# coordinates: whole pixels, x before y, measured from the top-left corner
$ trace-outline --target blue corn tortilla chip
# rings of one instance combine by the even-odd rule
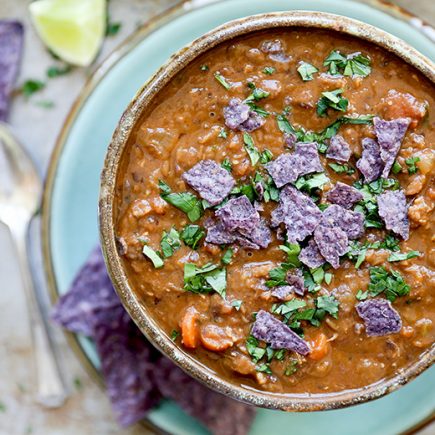
[[[383,170],[384,166],[381,156],[380,148],[377,142],[370,138],[364,138],[362,141],[362,145],[363,149],[361,158],[357,161],[356,165],[359,170],[363,175],[366,183],[369,183],[379,178]]]
[[[346,233],[349,239],[356,239],[360,237],[364,234],[364,217],[362,213],[347,210],[339,205],[335,204],[332,204],[323,212],[321,224],[325,226],[336,226]]]
[[[217,221],[211,224],[207,225],[207,235],[205,241],[208,243],[217,244],[217,245],[233,243],[236,239],[234,233],[227,230],[219,219]]]
[[[145,338],[137,328],[123,307],[120,305],[109,310],[100,311],[93,319],[94,327],[93,336],[101,362],[101,368],[103,373],[108,396],[112,404],[112,409],[119,424],[124,427],[134,424],[145,416],[146,412],[158,404],[162,396],[154,381],[157,361],[162,359],[161,355]]]
[[[287,184],[295,182],[299,176],[299,170],[295,160],[292,154],[284,153],[274,160],[270,162],[265,165],[266,169],[279,189]]]
[[[358,315],[364,320],[367,336],[382,336],[399,332],[402,327],[402,322],[399,313],[392,307],[391,302],[385,299],[376,298],[360,302],[356,307]]]
[[[297,138],[295,134],[291,133],[286,133],[284,136],[284,142],[287,147],[291,149],[293,149],[297,141]]]
[[[229,231],[235,231],[240,229],[246,232],[253,231],[260,223],[260,216],[258,212],[254,207],[246,196],[243,195],[239,197],[231,199],[223,206],[217,210],[215,214],[220,218],[225,229]]]
[[[406,241],[409,237],[409,230],[408,207],[406,203],[406,198],[403,190],[394,190],[396,191],[389,190],[377,196],[378,211],[379,215],[383,220],[388,230],[390,230],[399,235]]]
[[[304,355],[306,355],[311,351],[306,341],[301,338],[286,325],[269,313],[261,309],[256,315],[256,319],[252,328],[251,333],[256,339],[267,342],[271,347],[273,349],[286,349]]]
[[[164,357],[155,368],[156,382],[163,395],[176,401],[184,411],[201,421],[214,434],[219,435],[223,434],[240,435],[246,435],[252,423],[255,413],[255,408],[227,398],[225,396],[211,390],[194,380],[169,360]]]
[[[286,301],[290,299],[291,298],[289,297],[294,295],[294,290],[293,286],[288,285],[284,285],[282,286],[276,287],[272,290],[271,295],[282,301]]]
[[[93,327],[92,320],[99,311],[108,311],[117,307],[120,305],[119,299],[114,291],[103,260],[100,248],[96,247],[91,253],[83,267],[81,268],[73,282],[69,291],[65,294],[61,296],[52,313],[52,318],[56,323],[73,332],[89,336],[93,336]]]
[[[272,240],[271,232],[265,220],[261,219],[259,223],[252,231],[248,231],[241,229],[238,231],[238,235],[236,237],[241,246],[244,246],[253,249],[267,248]]]
[[[314,233],[314,239],[322,256],[336,269],[340,267],[340,257],[348,251],[349,240],[347,234],[337,226],[328,225],[324,225],[321,223],[316,229]]]
[[[310,268],[316,268],[321,266],[325,263],[325,259],[321,254],[319,249],[314,239],[313,238],[309,240],[308,245],[301,250],[298,257],[301,262]]]
[[[22,52],[24,34],[24,30],[22,24],[16,21],[8,20],[0,20],[0,121],[6,121],[8,117],[10,96],[14,87],[16,79],[18,75]]]
[[[382,173],[383,178],[387,178],[393,165],[400,148],[402,142],[411,120],[407,118],[399,118],[394,120],[388,121],[375,117],[373,121],[375,132],[380,149],[380,153],[384,166]]]
[[[351,209],[355,203],[360,202],[363,198],[363,194],[358,190],[352,186],[350,186],[341,182],[337,182],[333,188],[327,193],[326,199],[330,202],[339,205],[344,208]]]
[[[234,186],[235,181],[228,171],[212,160],[202,160],[194,166],[188,171],[183,174],[183,178],[193,189],[197,191],[200,196],[213,206],[217,205],[223,201],[229,194]]]
[[[232,130],[237,131],[246,131],[251,132],[259,128],[264,124],[265,120],[248,106],[248,105],[238,98],[232,98],[223,110],[225,125]]]
[[[273,161],[265,165],[266,168],[278,188],[280,188],[290,183],[294,183],[300,176],[316,172],[322,172],[323,168],[321,164],[316,143],[295,143],[295,151],[291,154],[285,153],[281,155]]]
[[[295,144],[295,152],[293,153],[293,157],[296,163],[298,170],[298,176],[306,175],[306,174],[318,172],[323,172],[323,167],[320,161],[317,144],[315,142],[307,143],[300,143]]]
[[[341,135],[335,135],[330,139],[330,143],[326,153],[326,157],[337,161],[344,162],[348,162],[352,154],[350,146],[344,139]]]
[[[320,221],[322,213],[312,199],[292,186],[286,186],[281,192],[279,205],[271,214],[272,225],[276,226],[283,222],[287,230],[287,238],[290,243],[295,243],[303,240],[314,232],[314,230]]]

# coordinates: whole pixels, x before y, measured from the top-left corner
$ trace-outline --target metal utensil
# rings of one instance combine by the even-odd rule
[[[31,160],[22,147],[15,138],[6,124],[0,122],[0,145],[3,149],[2,168],[0,165],[0,219],[9,229],[16,248],[23,284],[27,299],[34,350],[37,381],[37,400],[43,405],[49,407],[58,407],[65,401],[67,394],[51,341],[36,294],[30,270],[29,260],[27,254],[27,238],[29,225],[39,206],[42,189],[42,183]]]

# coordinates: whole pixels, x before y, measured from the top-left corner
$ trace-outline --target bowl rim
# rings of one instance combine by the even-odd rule
[[[230,21],[210,31],[178,51],[146,82],[133,98],[121,117],[108,148],[101,175],[101,181],[98,213],[101,245],[109,275],[125,309],[149,341],[191,376],[213,389],[232,398],[249,404],[266,408],[290,411],[315,411],[341,408],[379,398],[407,383],[433,364],[435,357],[435,345],[425,351],[419,359],[412,364],[399,370],[396,375],[361,388],[330,393],[303,394],[287,393],[275,393],[257,390],[242,384],[234,384],[222,378],[174,343],[147,311],[130,286],[116,247],[116,239],[113,215],[117,174],[122,155],[132,130],[146,107],[168,82],[179,72],[203,53],[222,43],[238,37],[259,31],[282,28],[303,27],[330,30],[346,34],[372,43],[391,52],[414,67],[435,84],[435,64],[402,40],[382,30],[357,20],[329,13],[306,11],[290,11],[259,14]]]

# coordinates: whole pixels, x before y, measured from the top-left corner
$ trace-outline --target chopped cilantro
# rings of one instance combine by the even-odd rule
[[[387,299],[394,302],[397,297],[409,294],[410,287],[404,280],[400,273],[394,270],[388,271],[382,266],[370,267],[370,282],[368,286],[368,291],[370,296],[377,296],[381,293],[384,292]]]
[[[258,88],[252,83],[248,83],[248,85],[252,91],[252,93],[245,99],[245,103],[247,103],[260,100],[266,98],[270,95],[270,93],[260,88]]]
[[[349,101],[341,95],[343,93],[343,89],[337,89],[333,91],[322,92],[322,96],[319,100],[317,104],[317,114],[322,117],[326,116],[328,109],[331,108],[335,110],[345,112],[347,109]]]
[[[230,304],[238,311],[239,311],[243,302],[242,300],[232,300]]]
[[[392,170],[393,174],[397,174],[396,175],[401,172],[402,168],[402,166],[396,161],[395,161],[392,167]]]
[[[263,364],[256,366],[256,371],[265,373],[271,375],[272,373],[271,369],[270,368],[270,364],[268,363],[263,363]]]
[[[251,162],[252,166],[255,166],[259,161],[261,156],[260,153],[256,147],[252,138],[248,133],[244,132],[243,134],[243,138],[246,152],[247,152]]]
[[[273,155],[271,151],[267,149],[266,149],[260,154],[260,158],[259,160],[261,164],[265,164],[269,162],[273,159]]]
[[[280,245],[279,248],[287,254],[287,257],[286,264],[291,266],[292,267],[298,267],[302,264],[299,260],[298,256],[301,250],[300,245],[297,243],[288,243],[288,242],[284,245]]]
[[[257,339],[251,335],[247,338],[246,343],[246,348],[251,358],[255,363],[262,359],[266,353],[266,349],[261,347],[259,347],[259,343]]]
[[[122,23],[120,22],[114,22],[110,21],[110,18],[108,14],[107,19],[106,32],[106,36],[115,36],[120,30],[122,26]]]
[[[218,136],[220,138],[226,139],[228,135],[228,134],[225,128],[221,128],[220,132]]]
[[[216,72],[214,75],[215,79],[227,90],[228,90],[232,87],[231,86],[226,80],[220,73],[221,72]]]
[[[297,70],[301,77],[303,81],[309,81],[313,79],[313,74],[319,71],[318,69],[311,64],[303,61],[299,63],[299,68],[298,66]]]
[[[328,166],[335,172],[339,174],[342,174],[351,175],[355,173],[355,169],[353,167],[348,164],[328,163]]]
[[[279,201],[279,190],[276,186],[271,177],[267,175],[263,175],[257,171],[252,181],[252,184],[254,188],[254,193],[259,196],[257,190],[256,192],[255,187],[260,182],[263,187],[263,196],[262,200],[266,203],[270,201]],[[260,159],[261,162],[261,156]]]
[[[250,201],[252,202],[256,199],[257,195],[256,191],[251,181],[250,183],[237,186],[232,189],[230,193],[234,195],[243,195],[247,196]]]
[[[324,61],[324,66],[330,67],[329,68],[328,72],[332,75],[342,74],[346,76],[354,76],[365,77],[369,75],[371,71],[370,63],[370,59],[366,57],[360,53],[354,53],[347,56],[342,55],[339,51],[333,50]]]
[[[181,240],[188,246],[195,250],[197,248],[198,244],[205,235],[206,234],[204,229],[198,225],[188,224],[183,230],[180,235]]]
[[[297,359],[293,358],[291,358],[284,372],[285,377],[286,376],[290,376],[294,374],[298,369],[298,367],[299,363]]]
[[[73,380],[74,385],[75,387],[78,391],[82,389],[83,386],[80,378],[79,377],[75,377]]]
[[[204,64],[200,66],[200,70],[203,71],[208,71],[209,69],[208,65]]]
[[[233,254],[234,252],[232,248],[228,248],[224,254],[221,260],[223,264],[227,265],[231,263]]]
[[[145,256],[151,260],[155,268],[159,268],[163,267],[164,263],[163,260],[158,253],[148,246],[144,244],[142,252]]]
[[[272,74],[277,71],[276,70],[274,67],[268,66],[263,69],[263,72],[268,75],[272,75]]]
[[[60,76],[65,75],[72,71],[73,67],[71,65],[67,64],[66,65],[60,66],[52,66],[47,69],[46,73],[47,77],[52,78],[54,78]]]
[[[327,285],[328,285],[332,282],[333,274],[329,272],[328,272],[324,274],[324,280]]]
[[[158,184],[161,191],[160,196],[167,202],[187,214],[188,217],[193,223],[201,217],[203,211],[203,207],[202,203],[196,196],[191,193],[187,192],[179,193],[172,193],[170,187],[166,183],[161,180],[159,180]]]
[[[295,183],[295,187],[300,190],[303,191],[311,192],[311,190],[319,188],[320,190],[326,184],[330,182],[329,178],[323,173],[317,173],[313,175],[307,175],[299,177]]]
[[[222,163],[221,166],[229,172],[233,171],[232,170],[232,164],[230,160],[226,157]]]
[[[379,247],[383,249],[388,249],[388,250],[396,252],[400,250],[400,248],[399,243],[400,243],[399,239],[392,235],[388,234],[382,242],[381,242]]]
[[[394,252],[388,257],[388,261],[391,262],[395,262],[402,261],[410,259],[421,256],[421,252],[413,250],[406,253]]]
[[[39,80],[35,80],[32,79],[25,81],[21,87],[20,91],[23,95],[24,97],[28,98],[35,93],[39,92],[40,91],[45,88],[46,84]]]
[[[368,297],[368,291],[362,291],[360,288],[356,294],[356,299],[360,301],[366,300]]]
[[[281,266],[274,268],[269,271],[269,279],[265,282],[266,286],[270,288],[273,287],[286,285],[288,284],[286,280],[286,275],[291,266],[287,265],[284,263],[282,263]]]
[[[169,232],[164,231],[162,236],[161,245],[163,256],[164,258],[168,258],[172,256],[177,249],[181,246],[180,238],[180,234],[178,232],[175,228],[171,228]]]
[[[408,167],[408,174],[411,174],[409,175],[415,174],[418,170],[418,166],[417,168],[416,163],[420,161],[420,158],[418,157],[410,157],[405,160],[405,162]]]
[[[338,318],[338,314],[339,304],[338,300],[332,295],[329,295],[325,296],[319,296],[316,300],[316,306],[318,310],[322,310],[329,314],[330,315],[335,318]]]
[[[221,297],[225,299],[226,293],[226,269],[219,269],[217,265],[209,263],[202,267],[198,267],[192,263],[185,263],[184,268],[184,289],[196,293],[209,293],[214,291],[221,295]]]
[[[173,331],[172,329],[171,336],[171,340],[175,342],[179,336],[180,334],[180,332],[174,329]]]

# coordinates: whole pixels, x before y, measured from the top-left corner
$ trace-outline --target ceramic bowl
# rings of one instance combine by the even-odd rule
[[[378,398],[396,389],[410,381],[433,363],[435,359],[435,345],[424,353],[421,358],[392,377],[360,389],[324,394],[279,394],[256,390],[228,382],[200,363],[172,341],[148,312],[147,307],[142,304],[129,284],[122,262],[116,247],[114,224],[114,212],[116,180],[121,158],[129,138],[141,115],[164,86],[180,71],[199,56],[219,44],[237,37],[261,30],[298,27],[328,29],[356,37],[370,42],[392,52],[409,64],[415,67],[433,83],[435,83],[435,64],[401,40],[377,28],[349,18],[320,12],[291,11],[256,15],[229,22],[211,31],[180,50],[169,59],[139,91],[124,112],[115,131],[107,152],[101,178],[101,185],[99,205],[99,218],[101,243],[108,270],[115,288],[125,308],[146,337],[159,349],[188,373],[211,388],[235,399],[257,406],[288,411],[314,411],[339,408],[364,402]]]

